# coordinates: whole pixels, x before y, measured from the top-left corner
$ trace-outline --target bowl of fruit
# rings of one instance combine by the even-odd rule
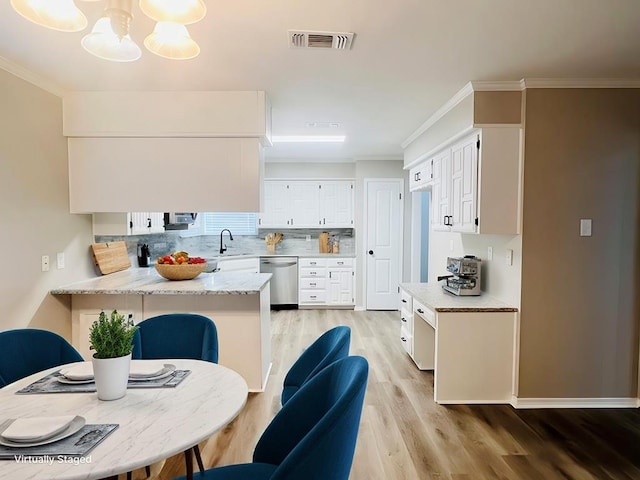
[[[196,277],[205,270],[207,265],[206,260],[200,257],[190,257],[187,252],[179,251],[172,254],[158,257],[155,267],[159,275],[169,280],[188,280]]]

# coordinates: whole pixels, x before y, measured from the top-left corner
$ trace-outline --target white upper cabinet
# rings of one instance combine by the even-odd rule
[[[433,174],[432,170],[433,164],[433,160],[426,160],[410,170],[409,179],[409,187],[410,191],[421,191],[426,190],[433,180]]]
[[[432,193],[432,204],[431,224],[434,231],[451,231],[465,233],[514,234],[520,233],[520,219],[518,214],[520,198],[521,132],[520,127],[496,127],[481,129],[439,152],[432,159],[432,170],[433,178],[428,186]]]
[[[297,180],[293,181],[271,180],[265,180],[264,188],[263,208],[260,217],[260,228],[349,228],[353,227],[354,195],[353,181],[317,181]]]
[[[129,213],[97,213],[93,214],[93,235],[138,235],[154,233],[162,233],[165,231],[164,224],[164,212],[133,212]]]
[[[319,219],[323,226],[351,228],[354,224],[353,205],[354,207],[354,186],[353,182],[347,181],[327,181],[319,183],[319,200],[320,212]]]

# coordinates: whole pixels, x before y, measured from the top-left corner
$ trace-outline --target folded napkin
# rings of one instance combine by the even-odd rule
[[[147,360],[131,360],[129,377],[133,378],[150,377],[158,375],[162,373],[164,369],[164,363],[160,362],[153,361]]]
[[[67,428],[74,419],[75,415],[65,415],[63,416],[20,418],[13,421],[8,428],[1,433],[1,436],[7,440],[17,442],[24,441],[22,442],[44,440],[61,432]]]
[[[83,363],[78,363],[60,370],[60,373],[67,378],[71,380],[89,380],[93,379],[93,369],[92,362],[81,362]]]

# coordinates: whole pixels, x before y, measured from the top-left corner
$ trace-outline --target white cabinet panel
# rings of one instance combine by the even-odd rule
[[[339,258],[299,258],[299,305],[336,306],[349,306],[354,305],[354,289],[355,281],[354,258],[337,257]]]
[[[427,160],[410,170],[409,177],[409,187],[410,191],[419,191],[426,190],[433,179],[432,169],[433,165],[433,160]]]
[[[133,212],[129,213],[97,213],[93,214],[93,235],[140,235],[154,233],[162,233],[165,231],[164,226],[164,212]]]
[[[295,181],[267,180],[264,184],[264,190],[263,207],[260,218],[260,226],[264,228],[349,228],[354,226],[354,184],[350,181],[315,181],[299,180]]]

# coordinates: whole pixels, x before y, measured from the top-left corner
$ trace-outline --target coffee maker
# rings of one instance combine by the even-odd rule
[[[481,259],[472,255],[468,255],[463,257],[447,257],[447,269],[452,275],[439,276],[437,281],[446,280],[442,287],[444,290],[458,296],[476,296],[481,294],[480,288],[481,274]]]

